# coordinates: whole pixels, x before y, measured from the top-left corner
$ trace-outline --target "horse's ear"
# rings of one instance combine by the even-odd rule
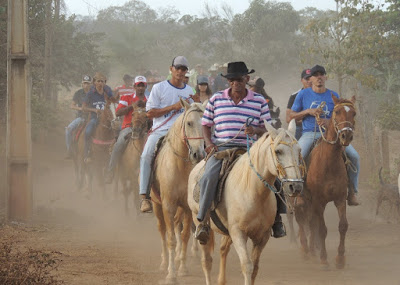
[[[106,104],[108,104],[108,106],[111,102],[111,100],[106,93],[107,92],[104,92],[104,96]]]
[[[350,100],[354,105],[356,101],[356,96],[354,95],[353,95]]]
[[[202,104],[205,109],[208,103],[208,99],[206,100],[205,100]]]
[[[264,124],[266,129],[268,133],[271,137],[273,140],[277,136],[277,132],[275,128],[265,120],[264,119]]]
[[[333,101],[335,105],[338,104],[339,100],[332,92],[331,96]]]
[[[190,108],[190,104],[186,101],[181,98],[180,97],[180,102],[183,108],[185,108],[185,110],[188,110]]]
[[[295,119],[292,119],[289,124],[288,127],[288,129],[289,133],[293,135],[294,136],[295,136],[296,130],[296,124]]]

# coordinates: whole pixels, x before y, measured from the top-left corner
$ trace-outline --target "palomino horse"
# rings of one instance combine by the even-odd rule
[[[183,224],[183,228],[181,232],[182,243],[180,255],[177,259],[180,261],[179,274],[184,276],[187,272],[186,265],[186,255],[188,240],[190,235],[191,223],[191,212],[187,203],[187,183],[189,174],[194,165],[204,158],[204,142],[202,132],[201,120],[204,110],[204,106],[199,103],[194,103],[190,105],[185,101],[181,100],[181,104],[185,108],[185,112],[178,117],[164,138],[164,142],[155,160],[154,181],[152,187],[152,194],[154,212],[158,220],[158,229],[161,235],[162,245],[162,260],[160,268],[164,270],[168,263],[168,274],[165,281],[166,284],[176,284],[175,256],[176,242],[175,225],[179,228],[180,218],[174,223],[174,218],[179,210],[184,212]],[[167,235],[169,258],[167,263],[166,259],[167,255],[166,236]]]
[[[85,142],[84,131],[78,141],[77,151],[74,156],[75,167],[78,167],[78,188],[82,189],[86,176],[87,180],[89,193],[92,193],[92,186],[93,174],[98,181],[98,185],[101,187],[103,196],[105,192],[104,175],[104,170],[109,160],[110,154],[110,145],[114,142],[115,136],[115,132],[112,126],[112,121],[116,118],[110,107],[112,101],[105,95],[106,103],[98,118],[98,123],[92,139],[91,154],[91,161],[87,163],[84,162],[84,144]]]
[[[354,107],[355,97],[351,100],[341,99],[331,96],[335,105],[333,112],[325,133],[310,155],[310,162],[307,174],[304,193],[304,203],[295,204],[295,216],[299,226],[299,235],[303,253],[306,258],[309,253],[314,256],[316,243],[320,246],[320,260],[322,264],[327,265],[327,254],[325,244],[327,233],[324,217],[325,206],[332,200],[337,209],[339,217],[339,224],[340,242],[336,259],[336,268],[343,268],[345,264],[345,238],[348,227],[348,222],[346,216],[346,204],[348,181],[346,167],[343,157],[344,147],[349,145],[353,138],[353,132],[356,112]],[[310,238],[308,247],[306,230],[308,225],[310,232]]]
[[[290,124],[289,131],[282,129],[277,130],[268,123],[264,122],[268,133],[261,136],[251,147],[248,153],[241,156],[233,167],[226,180],[221,199],[215,211],[222,223],[228,231],[229,235],[223,232],[212,222],[211,229],[225,235],[221,239],[220,255],[221,257],[218,284],[226,284],[226,260],[232,241],[239,257],[244,278],[246,285],[254,284],[256,276],[258,272],[260,255],[271,234],[271,228],[274,222],[277,208],[275,196],[272,190],[276,176],[280,178],[285,193],[290,196],[295,196],[301,192],[303,186],[302,173],[300,165],[300,148],[294,137],[295,125],[294,121]],[[190,174],[188,184],[188,202],[194,216],[198,213],[199,204],[193,199],[193,194],[201,168],[205,165],[204,161],[196,165]],[[202,264],[206,279],[206,284],[211,284],[210,274],[212,263],[211,251],[214,245],[213,232],[207,244],[202,246]],[[253,243],[253,250],[250,258],[247,248],[247,241],[249,237]],[[197,218],[193,221],[198,224]]]
[[[125,212],[128,213],[128,199],[131,192],[133,191],[134,200],[134,204],[136,207],[136,214],[140,213],[139,205],[138,186],[138,181],[140,162],[140,158],[144,145],[146,141],[149,122],[145,109],[146,103],[141,100],[133,104],[134,108],[132,115],[132,132],[129,138],[125,138],[129,140],[124,153],[119,162],[118,169],[118,178],[121,183],[125,200]]]

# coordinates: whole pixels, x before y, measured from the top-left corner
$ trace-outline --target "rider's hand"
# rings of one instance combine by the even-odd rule
[[[178,102],[174,104],[171,106],[173,111],[178,111],[183,108],[182,107],[182,106],[179,100]]]
[[[205,149],[205,151],[208,155],[213,149],[216,151],[218,151],[218,147],[214,144],[213,143],[209,144]]]
[[[323,111],[319,108],[316,108],[312,109],[307,109],[309,110],[308,114],[315,117],[316,116],[321,114],[322,112]]]
[[[200,100],[200,95],[198,94],[194,94],[196,95],[190,95],[190,98],[192,98],[194,102],[198,103],[202,102]]]
[[[250,136],[254,136],[256,133],[256,132],[255,128],[251,126],[247,126],[244,131],[245,134]]]

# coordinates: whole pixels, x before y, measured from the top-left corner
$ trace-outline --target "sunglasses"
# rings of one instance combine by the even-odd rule
[[[178,65],[174,66],[175,69],[183,71],[187,71],[189,69],[185,66],[181,65]]]
[[[236,81],[236,82],[240,83],[244,81],[246,79],[243,77],[240,77],[236,78],[231,78],[227,79],[228,81],[228,82],[232,83]]]

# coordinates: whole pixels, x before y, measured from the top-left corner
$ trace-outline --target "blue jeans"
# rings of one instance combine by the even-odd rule
[[[354,188],[354,192],[358,194],[358,186],[360,166],[360,156],[351,144],[345,148],[346,155],[357,170],[356,172],[349,168],[347,170],[348,177]],[[298,142],[301,148],[301,154],[304,159],[309,155],[311,148],[314,142],[321,137],[320,132],[305,132],[301,137]]]
[[[169,130],[156,130],[149,135],[141,156],[140,161],[140,173],[139,194],[148,196],[150,192],[150,177],[152,169],[151,170],[151,165],[154,155],[155,148],[158,141],[160,137],[165,136]]]
[[[219,178],[219,174],[222,166],[223,160],[216,159],[213,155],[209,157],[206,163],[204,173],[199,181],[200,192],[199,207],[199,211],[197,217],[198,221],[203,221],[208,210],[209,210],[216,195]],[[237,147],[247,148],[245,145],[231,145],[225,145],[218,147],[218,151],[221,151]]]
[[[129,135],[132,131],[131,127],[127,127],[120,131],[119,134],[118,138],[116,142],[113,147],[110,160],[108,167],[108,171],[112,172],[113,170],[114,172],[115,167],[124,151],[126,147],[129,140],[125,139],[125,136]]]
[[[66,127],[65,132],[66,144],[67,152],[69,153],[73,138],[72,135],[73,131],[83,122],[84,122],[84,119],[80,117],[79,117],[75,119]]]
[[[98,121],[97,118],[92,118],[88,123],[85,130],[85,139],[84,154],[84,158],[88,158],[89,156],[90,149],[92,136],[97,126]]]

